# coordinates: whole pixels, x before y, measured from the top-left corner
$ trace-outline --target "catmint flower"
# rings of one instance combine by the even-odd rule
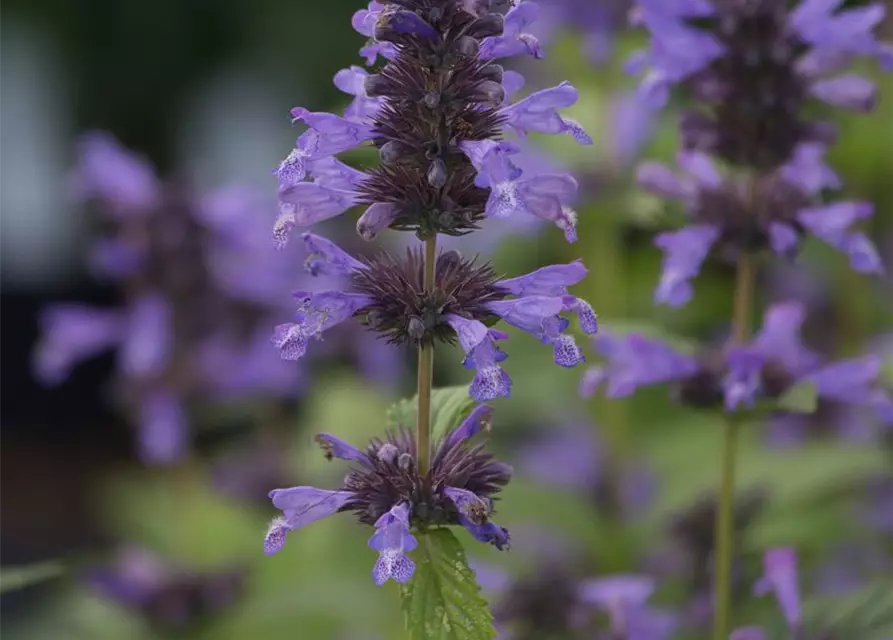
[[[499,364],[507,357],[495,343],[508,337],[489,326],[498,318],[553,346],[554,361],[561,366],[572,367],[583,361],[583,355],[573,338],[566,333],[569,322],[562,314],[575,313],[585,334],[597,332],[597,317],[587,302],[568,293],[567,287],[580,281],[587,272],[580,261],[564,265],[551,265],[517,278],[499,279],[490,266],[464,259],[455,251],[441,252],[435,265],[436,289],[426,292],[423,286],[423,261],[420,251],[410,251],[398,258],[384,254],[372,259],[358,260],[321,236],[304,232],[302,239],[310,254],[306,264],[311,273],[338,273],[348,278],[351,291],[295,292],[298,308],[294,322],[277,325],[272,340],[285,360],[296,360],[305,356],[310,339],[319,338],[327,330],[353,317],[394,344],[458,343],[466,354],[465,366],[477,370],[469,392],[476,400],[483,401],[510,394],[511,380]]]
[[[805,120],[801,115],[810,96],[831,105],[857,111],[869,111],[875,102],[875,86],[860,76],[839,73],[857,56],[875,56],[885,70],[893,69],[893,47],[877,40],[872,32],[884,17],[885,7],[880,3],[840,11],[841,1],[802,0],[790,11],[787,4],[769,0],[750,2],[718,2],[707,0],[668,3],[657,0],[637,0],[634,21],[645,26],[652,36],[650,50],[638,52],[628,64],[631,73],[646,71],[639,94],[655,108],[667,102],[670,86],[683,83],[705,107],[683,116],[684,145],[714,154],[731,163],[770,171],[787,162],[801,143],[828,142],[827,126]]]
[[[518,84],[515,72],[506,72],[492,60],[518,54],[541,55],[536,39],[526,30],[537,14],[537,5],[527,1],[512,7],[505,16],[490,9],[490,2],[454,2],[434,5],[418,0],[409,0],[396,4],[373,3],[353,16],[354,29],[370,38],[362,53],[370,64],[381,54],[386,64],[373,74],[354,66],[335,75],[336,86],[355,97],[342,116],[294,108],[291,115],[308,127],[275,172],[279,185],[280,215],[273,232],[281,245],[294,227],[306,227],[339,215],[358,204],[367,207],[356,225],[363,238],[372,239],[384,228],[414,231],[422,239],[436,234],[460,236],[475,230],[486,216],[508,216],[512,209],[493,210],[489,185],[467,154],[467,145],[500,140],[507,131],[523,137],[529,131],[557,134],[568,133],[584,145],[593,142],[579,124],[558,114],[558,110],[573,105],[578,99],[576,89],[566,82],[508,104],[506,97]],[[534,197],[538,198],[530,212],[569,229],[573,216],[568,203],[577,185],[569,176],[562,176],[560,185],[549,175],[537,184],[537,176],[526,176],[527,190],[533,193],[519,204],[526,208]],[[342,165],[339,176],[320,170],[319,166],[337,154],[368,143],[379,151],[380,166],[361,172]]]
[[[630,396],[638,387],[673,382],[680,401],[696,406],[712,406],[723,402],[727,411],[754,406],[759,398],[775,399],[800,382],[813,384],[819,397],[841,403],[872,408],[881,416],[886,414],[891,399],[874,383],[880,373],[880,357],[869,356],[823,365],[820,356],[799,343],[799,330],[805,316],[801,304],[791,302],[773,305],[765,312],[762,330],[748,344],[732,346],[720,352],[708,350],[698,358],[686,355],[659,341],[635,333],[619,338],[603,335],[595,341],[596,348],[608,361],[607,366],[588,370],[581,384],[581,392],[588,396],[603,382],[607,382],[607,396],[613,398]]]
[[[139,614],[157,631],[165,635],[184,631],[233,605],[241,596],[244,590],[245,570],[238,567],[204,572],[179,570],[170,566],[150,551],[137,546],[127,546],[120,550],[116,561],[111,567],[90,569],[84,577],[87,585],[102,596]]]
[[[802,617],[799,590],[797,582],[797,562],[796,551],[792,548],[774,548],[765,552],[763,558],[763,575],[755,585],[754,590],[757,595],[763,595],[773,593],[790,629],[795,631],[802,625]]]
[[[510,480],[512,468],[495,460],[479,446],[468,447],[466,440],[489,427],[490,408],[482,405],[474,409],[465,421],[442,438],[436,447],[429,472],[424,477],[418,472],[414,434],[405,426],[383,438],[374,438],[364,452],[329,434],[319,434],[317,438],[327,458],[339,458],[354,462],[340,489],[331,491],[305,486],[274,490],[269,494],[275,506],[283,511],[284,517],[273,519],[264,546],[266,554],[274,554],[282,548],[289,532],[340,511],[348,511],[356,515],[359,522],[376,528],[368,545],[380,553],[373,570],[373,580],[380,585],[390,579],[403,583],[411,578],[416,565],[407,555],[418,544],[411,531],[415,527],[458,525],[465,527],[478,541],[490,543],[499,549],[508,548],[509,532],[491,521],[495,496]]]
[[[654,242],[664,253],[663,270],[655,295],[656,302],[677,306],[685,305],[693,295],[692,281],[711,250],[735,257],[742,253],[769,249],[785,258],[795,256],[807,234],[813,235],[847,255],[854,270],[864,273],[880,273],[883,269],[878,253],[866,235],[851,227],[872,215],[873,207],[869,202],[843,201],[819,204],[815,198],[822,188],[840,186],[838,178],[822,161],[823,149],[814,145],[800,147],[790,162],[773,172],[746,182],[721,174],[707,155],[696,151],[680,152],[678,161],[684,173],[680,175],[659,163],[647,162],[639,167],[637,177],[640,186],[656,195],[680,200],[685,204],[690,223],[680,230],[660,233]]]

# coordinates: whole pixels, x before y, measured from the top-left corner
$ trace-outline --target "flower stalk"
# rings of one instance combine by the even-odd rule
[[[419,473],[424,477],[428,472],[430,464],[431,399],[433,380],[433,370],[434,348],[432,343],[421,342],[419,346],[417,381],[418,405],[417,434],[417,449]],[[424,284],[424,292],[432,292],[435,288],[435,275],[437,240],[436,233],[425,241]]]
[[[734,551],[734,516],[736,461],[736,450],[739,422],[739,417],[733,413],[727,413],[723,435],[721,483],[719,501],[716,514],[715,535],[714,622],[714,640],[726,640],[730,631],[731,580]],[[742,252],[737,264],[732,321],[732,340],[734,345],[746,344],[748,338],[750,317],[752,310],[756,268],[753,256]]]

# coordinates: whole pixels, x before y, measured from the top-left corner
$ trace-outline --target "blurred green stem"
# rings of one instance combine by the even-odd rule
[[[714,640],[727,640],[730,631],[731,579],[734,552],[734,514],[736,458],[736,444],[739,421],[738,416],[727,412],[723,438],[722,467],[720,495],[716,514],[714,556],[715,571],[714,584]],[[732,344],[743,344],[748,340],[750,317],[752,312],[756,267],[753,256],[745,253],[738,260],[734,296],[732,326]]]
[[[434,351],[433,344],[423,342],[419,348],[417,381],[418,397],[417,442],[418,468],[420,475],[424,476],[429,471],[430,451],[431,396],[432,392]],[[435,273],[437,240],[435,235],[425,241],[425,254],[423,287],[426,292],[434,290],[435,284]]]

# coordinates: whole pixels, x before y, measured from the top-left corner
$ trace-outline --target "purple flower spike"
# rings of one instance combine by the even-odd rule
[[[379,557],[374,566],[372,573],[376,585],[382,585],[389,579],[393,579],[399,583],[406,583],[412,576],[415,569],[415,563],[404,554],[417,548],[417,540],[409,532],[409,506],[405,503],[399,503],[393,507],[375,523],[376,531],[368,542],[369,546],[379,552]]]
[[[766,551],[763,557],[763,575],[754,587],[756,595],[764,595],[770,592],[774,593],[783,614],[791,630],[795,630],[800,627],[802,619],[799,592],[797,581],[797,564],[796,551],[792,548],[776,548]]]
[[[577,102],[579,94],[571,84],[565,81],[558,86],[536,92],[517,102],[502,109],[501,114],[509,127],[521,135],[531,131],[549,134],[569,134],[581,144],[588,145],[594,142],[578,122],[560,116],[556,110],[571,106]]]
[[[655,244],[665,252],[660,282],[655,292],[655,301],[677,307],[685,304],[693,297],[693,288],[690,282],[698,273],[702,264],[713,245],[719,237],[719,231],[715,226],[704,225],[684,228],[678,231],[661,233],[655,239]]]
[[[539,6],[532,2],[525,1],[518,4],[508,11],[505,17],[502,35],[485,38],[481,44],[479,56],[482,60],[487,60],[520,55],[528,55],[540,60],[544,57],[537,38],[524,30],[537,19],[539,12]]]

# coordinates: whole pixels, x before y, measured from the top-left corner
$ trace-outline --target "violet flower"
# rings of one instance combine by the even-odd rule
[[[639,167],[637,177],[640,186],[654,194],[683,201],[691,223],[681,230],[660,233],[654,243],[664,251],[663,271],[655,296],[657,302],[677,306],[685,305],[694,294],[690,281],[699,273],[701,265],[713,249],[737,256],[744,252],[768,249],[783,257],[795,256],[807,234],[813,235],[847,255],[854,270],[864,273],[880,273],[883,269],[878,253],[866,235],[852,228],[857,222],[872,216],[873,206],[868,202],[842,201],[824,205],[817,204],[815,198],[821,189],[840,187],[839,178],[822,162],[823,148],[815,145],[805,145],[798,148],[790,161],[775,171],[748,182],[723,176],[705,154],[695,151],[680,152],[677,159],[685,173],[681,175],[658,163],[646,162]]]
[[[789,627],[793,632],[802,626],[802,617],[800,596],[797,581],[797,562],[796,551],[791,548],[776,548],[765,551],[763,559],[764,571],[763,575],[754,587],[755,593],[760,596],[772,593],[775,597]]]
[[[511,380],[499,364],[507,357],[496,343],[508,336],[490,327],[493,320],[500,319],[553,346],[555,363],[571,368],[583,361],[583,355],[572,336],[565,333],[569,323],[562,313],[577,313],[583,332],[590,334],[597,331],[597,318],[588,303],[569,294],[567,287],[581,280],[587,271],[580,262],[545,267],[523,276],[500,280],[489,266],[462,259],[455,251],[440,253],[436,267],[436,289],[427,293],[422,285],[422,262],[420,253],[408,251],[401,259],[385,255],[369,260],[356,260],[327,239],[305,232],[302,238],[310,254],[306,263],[311,273],[338,274],[348,277],[352,291],[295,292],[299,307],[294,321],[276,326],[272,339],[285,360],[297,360],[305,355],[310,340],[352,317],[358,317],[362,323],[392,343],[458,342],[466,354],[465,366],[477,370],[469,392],[479,402],[510,394]]]
[[[661,342],[635,333],[620,338],[603,335],[594,341],[596,348],[607,360],[607,365],[587,370],[581,385],[581,394],[590,396],[603,381],[607,383],[607,396],[614,398],[629,396],[640,386],[675,382],[681,401],[697,406],[711,406],[723,402],[726,410],[732,411],[742,407],[754,407],[758,398],[775,399],[800,382],[814,384],[819,397],[846,404],[870,407],[881,417],[886,415],[891,401],[885,392],[874,384],[880,372],[880,359],[872,356],[847,360],[838,363],[822,364],[819,356],[800,344],[799,331],[805,313],[799,303],[781,303],[770,307],[764,315],[763,327],[750,343],[729,348],[722,353],[707,353],[699,358],[688,356]]]
[[[537,14],[537,5],[526,1],[511,8],[505,16],[489,9],[489,3],[451,3],[435,7],[414,0],[396,5],[373,2],[353,16],[354,28],[371,39],[362,51],[370,65],[381,54],[387,62],[377,73],[367,74],[356,66],[337,73],[336,86],[355,97],[342,116],[294,108],[291,114],[308,127],[275,172],[279,183],[280,216],[273,232],[282,244],[293,227],[306,227],[339,215],[358,204],[367,207],[358,224],[359,234],[370,240],[385,228],[414,231],[422,238],[437,234],[460,236],[473,231],[486,216],[508,216],[516,211],[526,211],[560,224],[571,237],[572,216],[567,203],[577,186],[569,176],[531,176],[524,179],[526,197],[498,209],[488,205],[493,199],[486,174],[477,176],[467,146],[496,141],[508,130],[522,136],[530,131],[557,134],[568,133],[584,145],[593,142],[578,124],[560,115],[557,110],[573,105],[579,96],[569,82],[537,92],[509,105],[504,98],[516,84],[514,72],[506,74],[492,59],[519,54],[540,55],[536,41],[526,30]],[[381,166],[362,172],[338,163],[332,171],[332,156],[367,143],[379,150]],[[444,78],[435,90],[428,81],[434,76]],[[521,171],[514,166],[512,181],[517,181]]]
[[[267,554],[275,554],[283,547],[288,533],[339,511],[351,511],[361,523],[376,528],[368,544],[380,554],[372,572],[374,581],[380,585],[390,579],[403,583],[412,577],[416,565],[406,554],[417,546],[417,542],[410,529],[416,526],[462,525],[479,541],[489,543],[501,550],[509,546],[509,532],[491,521],[494,497],[510,480],[512,468],[496,461],[479,446],[471,448],[466,445],[467,439],[489,427],[490,409],[482,404],[437,444],[429,472],[422,478],[416,463],[416,444],[412,433],[406,426],[382,439],[376,438],[362,451],[329,434],[318,434],[317,439],[328,458],[351,460],[354,464],[339,490],[326,490],[305,486],[272,490],[269,495],[275,506],[283,511],[283,516],[272,520],[263,548]]]

